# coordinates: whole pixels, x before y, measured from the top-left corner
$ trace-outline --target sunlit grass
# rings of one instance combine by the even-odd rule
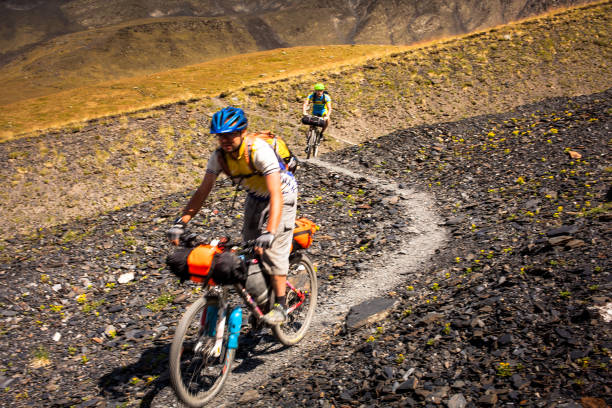
[[[180,101],[212,97],[231,92],[245,87],[298,76],[305,81],[314,81],[333,72],[340,72],[344,67],[358,65],[387,55],[417,50],[407,58],[427,59],[430,51],[440,52],[458,39],[473,39],[486,32],[493,33],[500,30],[501,26],[465,35],[438,39],[409,46],[367,45],[344,45],[314,46],[287,48],[227,57],[171,70],[119,80],[94,84],[71,89],[73,82],[62,82],[57,92],[53,90],[55,85],[42,82],[37,85],[29,78],[8,81],[4,80],[3,98],[0,98],[0,142],[30,135],[35,132],[64,126],[70,124],[78,129],[83,122],[96,118],[153,108]],[[505,26],[510,32],[509,38],[519,38],[524,35],[522,23],[531,20],[536,22],[546,16],[561,15],[565,9],[556,9],[539,16],[511,23]],[[19,95],[20,86],[38,97],[11,102],[11,95]],[[487,63],[487,50],[483,48],[480,57],[476,56],[476,64]],[[429,78],[421,79],[415,71],[405,74],[415,76],[415,82],[424,81],[424,87],[429,83]],[[431,72],[429,76],[443,79],[450,72]],[[469,63],[461,69],[471,75],[473,64]],[[464,63],[461,53],[451,56],[458,63]],[[591,3],[596,4],[609,4],[609,0]],[[380,86],[393,86],[383,81]],[[82,78],[87,78],[87,72],[82,72]],[[497,50],[494,43],[490,50]],[[508,69],[514,69],[508,63]],[[57,72],[58,77],[64,73]]]
[[[129,79],[82,87],[4,105],[0,111],[0,141],[6,141],[32,131],[62,126],[69,123],[86,121],[93,118],[135,111],[180,101],[211,96],[259,83],[282,79],[321,70],[327,72],[349,65],[361,63],[369,59],[408,49],[404,46],[362,45],[335,45],[288,48],[234,56],[176,69]]]

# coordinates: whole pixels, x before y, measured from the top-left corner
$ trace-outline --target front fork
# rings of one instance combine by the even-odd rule
[[[228,307],[219,307],[215,305],[211,305],[204,309],[201,319],[201,323],[207,332],[205,334],[210,338],[214,338],[214,345],[208,350],[211,357],[220,357],[223,345],[223,336],[225,328]],[[238,338],[240,334],[240,330],[242,325],[242,308],[238,306],[230,312],[228,326],[229,332],[228,349],[236,349],[238,346]]]
[[[231,311],[229,319],[229,332],[228,349],[236,349],[238,346],[238,338],[240,334],[240,330],[242,325],[242,308],[238,306]]]

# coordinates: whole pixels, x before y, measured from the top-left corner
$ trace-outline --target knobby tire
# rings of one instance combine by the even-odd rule
[[[316,140],[316,132],[312,127],[308,129],[307,144],[307,158],[308,160],[311,156],[315,158]]]
[[[290,265],[287,279],[295,288],[300,290],[306,295],[304,302],[295,310],[288,314],[288,321],[282,324],[273,326],[272,330],[274,334],[281,343],[288,346],[296,344],[303,339],[312,321],[316,307],[318,290],[317,277],[312,263],[306,255],[302,254],[295,254],[290,260]],[[286,300],[288,309],[300,301],[297,295],[288,286]]]
[[[321,141],[321,134],[319,129],[318,128],[315,132],[315,142],[313,148],[313,157],[317,157],[319,148],[319,145]]]
[[[198,353],[194,352],[197,347],[198,342],[211,341],[210,337],[201,335],[202,330],[200,322],[202,313],[207,307],[217,302],[201,297],[188,308],[178,324],[171,347],[169,361],[171,383],[179,399],[189,407],[202,407],[219,393],[230,373],[235,354],[235,349],[227,349],[227,343],[228,325],[226,320],[222,351],[220,357],[206,357],[205,352],[208,348],[204,347],[202,352]]]

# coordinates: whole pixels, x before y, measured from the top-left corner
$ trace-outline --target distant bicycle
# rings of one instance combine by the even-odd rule
[[[316,157],[318,153],[319,143],[320,145],[322,137],[321,134],[321,128],[325,125],[325,120],[320,117],[312,115],[304,115],[301,120],[303,124],[310,125],[307,131],[306,148],[305,152],[308,160],[311,156]]]
[[[253,249],[254,241],[246,244],[240,248],[231,246],[228,242],[216,240],[207,245],[191,244],[199,265],[189,265],[189,279],[203,284],[202,296],[187,308],[176,329],[169,356],[170,378],[177,397],[189,407],[201,407],[213,399],[221,390],[230,373],[238,344],[238,340],[243,322],[241,306],[232,304],[229,290],[233,288],[252,312],[249,321],[254,328],[263,325],[262,317],[274,303],[274,292],[268,275],[261,269],[259,260]],[[317,301],[318,284],[313,264],[301,250],[309,247],[316,227],[310,220],[297,218],[287,280],[286,310],[288,317],[287,322],[270,327],[276,337],[283,345],[294,345],[303,339],[312,321]],[[183,234],[181,241],[183,247],[188,247],[196,234]]]

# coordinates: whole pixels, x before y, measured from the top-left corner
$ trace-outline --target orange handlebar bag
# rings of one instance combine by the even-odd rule
[[[208,275],[213,261],[214,255],[223,251],[217,246],[205,245],[199,245],[192,250],[189,254],[187,260],[188,269],[190,277],[190,280],[197,282],[203,282]]]

